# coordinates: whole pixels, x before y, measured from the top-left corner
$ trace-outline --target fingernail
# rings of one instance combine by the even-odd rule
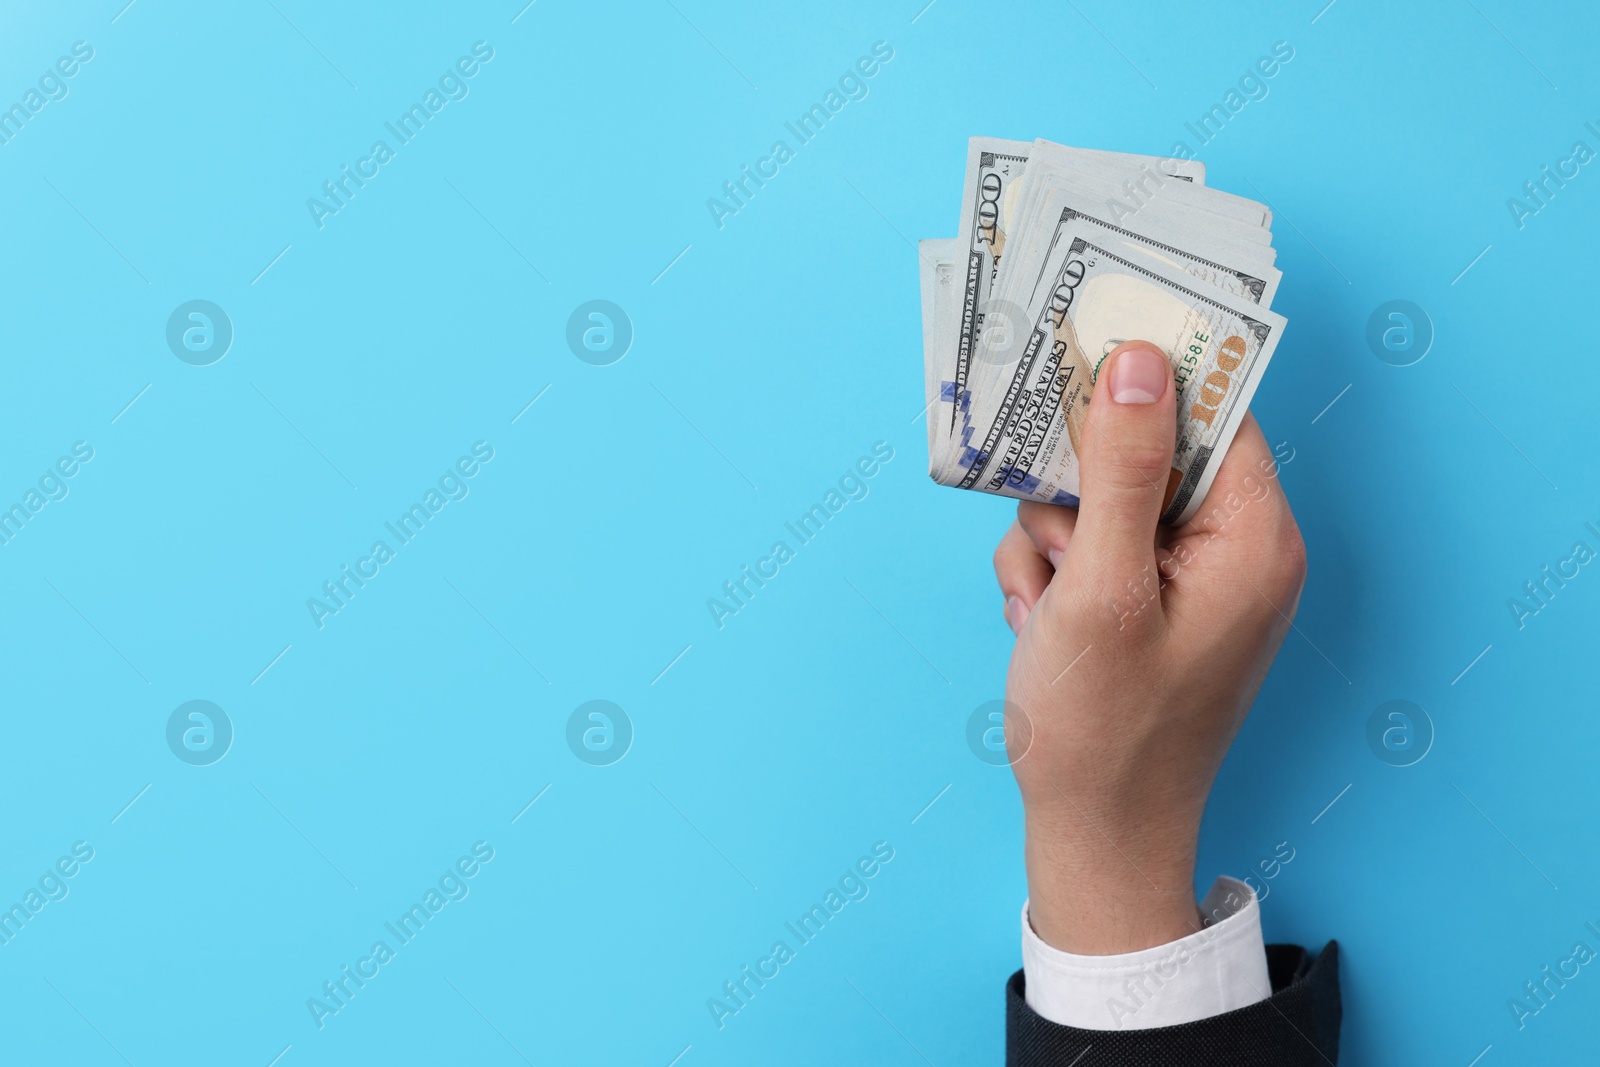
[[[1059,548],[1053,548],[1047,551],[1047,556],[1053,568],[1059,571],[1064,555],[1064,550]]]
[[[1030,610],[1017,596],[1012,596],[1006,599],[1004,613],[1008,623],[1015,634],[1019,634],[1027,619]]]
[[[1152,347],[1141,345],[1124,349],[1117,356],[1110,373],[1109,386],[1112,398],[1117,404],[1144,405],[1154,403],[1162,397],[1172,376],[1171,364],[1165,355]]]

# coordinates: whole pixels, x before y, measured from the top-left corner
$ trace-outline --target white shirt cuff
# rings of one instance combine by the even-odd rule
[[[1178,1025],[1246,1007],[1268,998],[1271,994],[1258,901],[1246,883],[1220,876],[1199,906],[1207,924],[1197,932],[1162,946],[1120,955],[1090,956],[1067,953],[1045,944],[1031,928],[1026,902],[1022,912],[1022,949],[1026,1004],[1042,1017],[1058,1024],[1093,1030],[1142,1029]]]

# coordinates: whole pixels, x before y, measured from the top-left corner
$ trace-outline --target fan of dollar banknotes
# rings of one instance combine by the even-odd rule
[[[1080,437],[1100,366],[1116,345],[1135,338],[1152,342],[1170,355],[1176,384],[1177,442],[1165,496],[1163,522],[1182,523],[1199,510],[1286,323],[1269,309],[1280,279],[1271,242],[1271,211],[1261,203],[1206,187],[1204,163],[984,137],[969,143],[959,237],[919,242],[930,475],[942,485],[1070,506],[1078,505]]]

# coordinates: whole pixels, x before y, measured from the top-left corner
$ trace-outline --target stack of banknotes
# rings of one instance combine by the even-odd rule
[[[1258,202],[1206,187],[1204,163],[991,138],[973,138],[969,144],[959,237],[919,242],[930,475],[942,485],[1069,506],[1078,505],[1080,440],[1097,376],[1107,355],[1124,340],[1145,339],[1165,351],[1172,361],[1177,401],[1177,444],[1166,489],[1163,522],[1182,523],[1199,510],[1286,323],[1268,309],[1281,277],[1271,245],[1271,211]]]

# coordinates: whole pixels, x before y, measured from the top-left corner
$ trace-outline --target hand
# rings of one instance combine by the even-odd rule
[[[1024,804],[1030,921],[1042,940],[1065,951],[1094,955],[1129,952],[1170,942],[1201,927],[1192,887],[1200,818],[1216,772],[1291,624],[1305,576],[1305,548],[1276,476],[1277,467],[1253,418],[1246,416],[1197,517],[1179,529],[1158,527],[1175,445],[1175,390],[1169,358],[1145,342],[1131,341],[1114,350],[1092,400],[1081,440],[1081,510],[1024,501],[994,555],[1007,620],[1018,635],[1007,678],[1007,741]]]

